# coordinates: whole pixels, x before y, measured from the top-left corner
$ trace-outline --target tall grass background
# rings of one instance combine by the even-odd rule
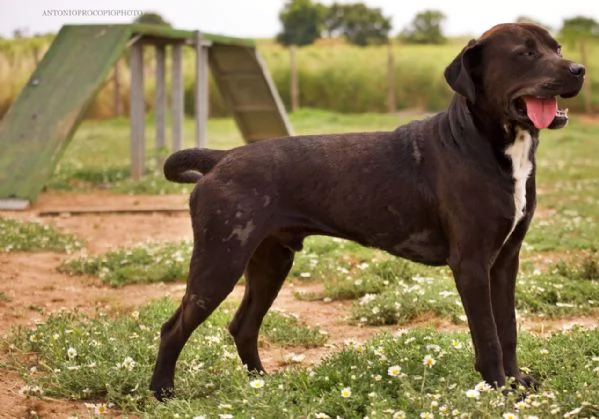
[[[298,67],[301,107],[316,108],[348,113],[371,112],[385,112],[387,108],[387,46],[358,47],[347,44],[340,40],[327,39],[298,50]],[[443,69],[459,53],[467,39],[452,39],[446,45],[416,45],[394,44],[393,49],[395,60],[394,68],[396,108],[435,111],[442,109],[446,106],[452,94],[443,77]],[[0,40],[0,116],[6,112],[52,42],[52,35],[26,39]],[[288,50],[270,40],[260,40],[257,47],[268,67],[277,88],[287,108],[290,102],[290,75]],[[86,116],[90,119],[106,119],[114,116],[114,87],[111,74],[96,97]],[[190,48],[184,48],[185,111],[190,115],[194,113],[194,51]],[[589,44],[589,61],[587,71],[587,82],[598,80],[591,85],[593,108],[599,111],[599,42]],[[145,100],[147,110],[152,111],[154,104],[154,52],[151,47],[144,50],[145,68]],[[121,102],[126,113],[129,106],[129,80],[128,57],[125,51],[120,60]],[[227,110],[212,78],[210,84],[210,116],[215,117],[227,116]],[[561,102],[575,112],[583,111],[583,101],[580,95],[576,98]],[[564,45],[563,55],[575,61],[581,59],[577,46]],[[167,84],[170,84],[170,73],[167,73]],[[68,73],[64,81],[68,84]],[[167,72],[170,63],[167,58]]]

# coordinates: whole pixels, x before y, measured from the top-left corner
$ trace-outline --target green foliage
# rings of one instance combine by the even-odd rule
[[[149,242],[132,248],[115,250],[99,256],[81,256],[73,260],[65,261],[58,270],[65,273],[83,275],[92,275],[100,277],[104,283],[116,287],[136,283],[170,282],[183,279],[187,277],[189,261],[191,256],[192,244],[188,242],[175,243]]]
[[[301,46],[311,44],[320,37],[322,20],[324,9],[320,4],[315,3],[311,0],[287,0],[282,10],[279,15],[279,18],[283,27],[281,33],[277,35],[277,41],[283,45],[294,45]]]
[[[595,249],[592,252],[585,254],[581,260],[574,264],[570,264],[564,261],[561,261],[556,264],[555,269],[556,273],[564,277],[575,280],[582,280],[599,281],[599,254]]]
[[[573,43],[586,38],[599,37],[599,23],[592,18],[583,16],[578,16],[563,20],[563,25],[559,35],[568,42]]]
[[[443,33],[442,25],[446,18],[445,14],[438,10],[426,10],[419,13],[415,16],[410,25],[401,32],[400,37],[404,42],[419,44],[442,44],[446,42],[446,38]]]
[[[81,248],[83,244],[78,238],[70,234],[64,234],[51,225],[44,224],[40,222],[28,222],[10,218],[0,217],[0,252],[9,252],[22,251],[29,252],[42,251],[71,252]]]
[[[161,15],[155,12],[144,12],[138,17],[134,21],[134,23],[159,25],[171,27],[171,24],[164,19]]]
[[[378,46],[360,47],[349,45],[335,40],[299,48],[297,52],[298,73],[300,88],[300,103],[302,107],[313,108],[345,113],[386,112],[387,88],[386,80],[387,58],[387,47]],[[416,109],[426,111],[439,111],[447,106],[453,94],[442,76],[445,67],[456,55],[468,40],[462,39],[452,39],[443,45],[431,45],[405,44],[392,46],[395,59],[395,82],[396,109]],[[46,50],[52,37],[0,41],[0,115],[4,113],[28,79],[35,65],[33,57],[36,48],[42,52]],[[290,107],[290,72],[288,51],[270,40],[258,42],[258,48],[270,71],[276,86],[286,106]],[[108,82],[96,97],[87,117],[95,119],[112,117],[112,84]],[[189,116],[193,115],[194,82],[193,78],[194,58],[192,49],[184,49],[185,109]],[[220,117],[230,115],[225,103],[212,79],[210,85],[210,117]],[[590,80],[599,78],[599,54],[591,53],[599,45],[599,41],[588,40],[587,74]],[[560,101],[560,107],[567,107],[573,113],[585,110],[583,95]],[[149,124],[154,104],[154,81],[151,77],[146,84],[146,100]],[[581,63],[581,51],[564,41],[563,56]],[[594,108],[599,107],[599,82],[589,85],[591,91],[590,98]],[[124,78],[122,88],[124,102],[128,102],[129,80]],[[219,143],[221,134],[210,129],[210,141]],[[128,134],[119,131],[121,143],[126,147]],[[191,125],[183,131],[193,133],[194,129]],[[147,138],[151,138],[153,131],[148,127]],[[123,74],[127,74],[127,68],[122,68]],[[151,48],[146,57],[151,58]]]
[[[275,344],[308,348],[313,348],[322,346],[327,340],[327,335],[322,332],[319,328],[310,328],[300,322],[296,316],[280,311],[270,310],[265,318],[261,329],[268,341]]]
[[[333,3],[328,9],[324,19],[324,27],[329,36],[343,36],[349,43],[361,46],[383,44],[388,43],[388,34],[392,27],[391,19],[383,15],[381,9],[377,8],[369,8],[363,3],[343,4]]]
[[[541,389],[522,398],[520,391],[493,391],[483,384],[473,366],[474,355],[468,334],[463,332],[439,332],[423,328],[380,335],[367,342],[349,340],[316,366],[307,368],[290,367],[266,376],[248,376],[240,362],[224,326],[231,313],[227,309],[219,310],[197,329],[182,352],[176,375],[177,398],[162,405],[151,398],[147,386],[157,348],[159,326],[175,307],[169,300],[160,300],[134,311],[111,318],[102,313],[90,318],[77,313],[58,313],[32,329],[18,328],[9,336],[3,349],[8,352],[12,364],[20,370],[27,384],[21,391],[32,396],[40,395],[89,401],[90,410],[113,409],[143,417],[164,418],[230,415],[234,417],[319,417],[370,418],[447,416],[458,417],[501,417],[508,413],[525,412],[526,416],[547,417],[559,415],[591,417],[596,414],[599,391],[597,376],[599,369],[599,331],[573,329],[543,337],[521,332],[519,342],[520,364],[543,382]]]

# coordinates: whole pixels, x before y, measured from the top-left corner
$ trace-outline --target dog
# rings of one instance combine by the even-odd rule
[[[504,23],[493,27],[476,40],[471,40],[444,71],[445,80],[455,93],[447,110],[426,119],[412,122],[393,131],[287,137],[254,143],[230,150],[190,149],[173,152],[164,164],[164,175],[170,181],[195,184],[189,202],[194,241],[186,291],[176,312],[161,328],[161,339],[150,388],[158,400],[174,397],[174,374],[177,357],[194,329],[204,321],[232,290],[245,272],[246,284],[244,297],[229,327],[242,363],[251,371],[264,371],[257,347],[260,326],[292,266],[295,252],[300,251],[305,236],[324,235],[347,239],[418,263],[450,266],[467,318],[475,353],[475,368],[486,382],[498,388],[506,385],[506,376],[527,387],[536,387],[537,380],[519,370],[516,353],[515,285],[519,264],[519,251],[535,210],[535,156],[541,128],[558,129],[568,124],[567,110],[558,109],[556,97],[570,98],[578,94],[584,81],[585,67],[561,57],[560,46],[545,29],[535,25]]]

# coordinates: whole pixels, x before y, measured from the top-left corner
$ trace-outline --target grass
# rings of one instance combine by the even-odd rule
[[[296,293],[297,298],[311,300],[354,300],[350,317],[354,322],[371,325],[406,324],[417,319],[431,316],[450,319],[454,323],[465,324],[466,318],[449,268],[431,268],[385,256],[382,252],[372,251],[376,263],[369,264],[361,262],[353,267],[344,267],[342,276],[331,279],[331,275],[307,269],[303,275],[324,283],[323,291],[318,293]],[[537,269],[530,271],[524,269],[520,272],[517,289],[517,309],[520,316],[538,316],[552,318],[593,314],[599,307],[599,258],[595,252],[579,260],[561,262],[543,272]],[[318,255],[312,255],[313,260],[319,260]]]
[[[31,329],[15,329],[4,345],[14,365],[19,368],[28,384],[20,390],[34,397],[40,395],[88,401],[91,410],[118,409],[144,417],[162,418],[231,415],[235,417],[343,417],[347,419],[369,417],[432,417],[427,415],[461,417],[500,417],[507,413],[517,413],[525,417],[545,417],[564,416],[591,417],[599,412],[599,331],[573,329],[543,337],[522,333],[520,337],[520,364],[543,382],[541,390],[522,399],[519,391],[509,394],[485,389],[473,367],[473,353],[468,335],[460,332],[444,333],[423,329],[380,335],[367,342],[349,341],[317,365],[306,368],[291,366],[267,376],[248,377],[224,328],[224,323],[231,313],[227,310],[219,310],[196,331],[184,349],[177,370],[177,399],[161,405],[149,397],[147,386],[157,347],[159,326],[175,307],[169,300],[159,300],[130,313],[121,313],[113,317],[100,313],[92,318],[73,312],[54,314],[45,322]]]
[[[146,389],[156,347],[158,326],[172,313],[172,303],[160,302],[139,309],[139,317],[99,315],[92,319],[73,312],[54,316],[34,331],[23,329],[11,337],[15,365],[21,365],[31,388],[25,390],[34,394],[40,389],[49,396],[86,400],[98,407],[98,403],[114,403],[116,407],[145,416],[160,417],[230,414],[240,417],[314,416],[319,412],[346,417],[388,417],[401,410],[413,418],[427,411],[439,416],[443,407],[476,417],[497,417],[517,409],[520,416],[559,417],[578,408],[580,417],[597,416],[598,332],[577,330],[544,338],[521,334],[522,364],[544,379],[542,391],[518,405],[514,397],[482,392],[476,400],[464,396],[480,380],[472,367],[472,353],[466,335],[415,330],[401,336],[382,336],[359,347],[346,347],[314,368],[292,367],[268,377],[252,378],[264,380],[264,388],[251,388],[243,367],[239,365],[224,326],[231,313],[224,307],[193,335],[194,342],[186,347],[179,369],[178,382],[180,398],[164,406],[149,401]],[[519,316],[556,318],[597,313],[599,298],[599,232],[597,207],[599,203],[599,165],[591,156],[599,154],[599,127],[575,117],[565,130],[543,132],[537,156],[538,208],[522,252],[522,266],[517,288]],[[341,240],[311,236],[297,257],[290,277],[297,283],[323,283],[323,291],[297,297],[315,300],[330,299],[352,299],[351,318],[355,324],[401,324],[434,314],[462,324],[463,312],[447,268],[430,268],[397,260],[384,253]],[[128,121],[116,120],[108,122],[85,122],[76,135],[48,187],[91,192],[98,187],[120,193],[184,193],[189,189],[165,182],[150,163],[148,178],[137,184],[127,179]],[[130,283],[175,280],[186,277],[190,243],[161,243],[116,250],[97,257],[80,256],[61,266],[65,273],[99,275],[108,284],[121,287]],[[344,115],[315,110],[303,110],[290,116],[297,133],[362,131],[394,128],[412,117],[374,114]],[[264,337],[269,346],[308,347],[322,345],[325,337],[319,330],[305,329],[291,316],[274,313],[265,320]],[[41,241],[46,249],[57,230],[39,224],[17,223],[15,228],[2,226],[0,249],[39,248]],[[210,146],[227,149],[242,143],[231,119],[209,121]],[[399,364],[406,376],[395,380],[386,375],[388,367]],[[76,237],[58,246],[59,252],[78,249]],[[423,356],[430,354],[438,361],[430,370],[422,367]],[[190,121],[186,121],[186,145],[192,145]],[[341,390],[349,386],[352,396],[341,398]],[[453,340],[461,342],[463,350],[453,351]],[[68,348],[73,346],[78,354],[69,360]],[[563,261],[548,264],[545,260],[562,256]],[[150,143],[146,155],[155,153]],[[440,345],[439,353],[429,345]]]
[[[63,262],[59,268],[59,271],[73,275],[89,275],[98,276],[105,284],[115,287],[121,287],[128,284],[143,283],[170,282],[186,278],[192,246],[189,242],[172,243],[158,242],[148,242],[136,246],[110,251],[103,255],[97,256],[82,255],[76,258]]]
[[[0,217],[0,252],[15,252],[19,251],[24,252],[50,251],[70,253],[83,247],[83,242],[72,234],[66,234],[61,232],[53,226],[37,222],[29,222],[10,218]]]

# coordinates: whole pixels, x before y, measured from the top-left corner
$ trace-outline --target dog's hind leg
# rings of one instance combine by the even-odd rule
[[[187,289],[179,307],[171,318],[162,325],[160,336],[160,344],[153,375],[151,380],[150,389],[158,400],[174,397],[174,378],[175,366],[180,352],[194,330],[214,311],[233,289],[242,274],[249,257],[240,257],[223,260],[214,263],[214,259],[223,256],[226,252],[214,253],[215,248],[211,248],[210,252],[203,251],[203,246],[198,246],[198,237],[196,241],[191,259]]]
[[[229,329],[234,338],[237,349],[242,362],[251,371],[264,371],[258,352],[258,335],[263,319],[279,292],[283,283],[293,264],[294,251],[282,245],[279,239],[273,236],[269,236],[257,247],[248,264],[245,272],[246,282],[246,289],[242,302],[231,323]]]

